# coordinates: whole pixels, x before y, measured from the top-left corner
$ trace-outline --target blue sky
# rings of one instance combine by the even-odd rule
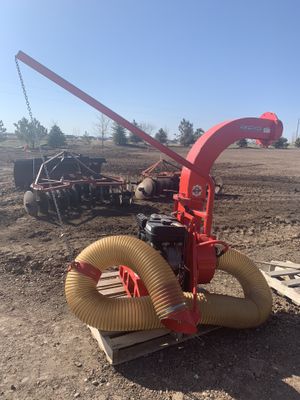
[[[284,136],[290,137],[296,129],[297,120],[300,116],[299,94],[300,82],[300,1],[296,0],[142,0],[42,0],[0,0],[1,23],[0,28],[1,61],[0,66],[0,117],[9,131],[13,131],[13,123],[27,114],[14,62],[14,56],[20,49],[90,94],[129,120],[134,119],[152,124],[157,129],[167,127],[170,134],[176,133],[179,122],[184,117],[205,130],[224,120],[250,116],[258,116],[267,111],[275,111],[284,124]],[[97,118],[97,112],[23,64],[22,70],[30,98],[34,115],[47,128],[56,121],[66,133],[82,133],[86,130],[93,135]]]

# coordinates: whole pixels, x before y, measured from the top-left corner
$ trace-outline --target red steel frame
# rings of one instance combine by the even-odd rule
[[[214,274],[216,263],[216,257],[215,246],[221,246],[225,252],[228,245],[215,239],[211,234],[214,198],[214,183],[210,175],[211,167],[221,152],[234,142],[243,138],[258,140],[266,146],[270,144],[281,136],[283,128],[282,123],[274,113],[266,112],[259,118],[243,118],[221,123],[211,128],[197,140],[185,159],[147,134],[139,128],[128,121],[89,95],[21,51],[16,56],[16,58],[79,98],[156,148],[178,163],[183,166],[181,174],[179,193],[174,196],[174,211],[177,219],[186,226],[188,233],[185,255],[185,263],[190,272],[190,289],[195,295],[197,283],[205,283],[210,281]]]
[[[148,295],[148,292],[143,282],[136,273],[126,266],[121,265],[120,267],[119,265],[119,276],[123,284],[127,294],[130,297],[140,297]]]
[[[143,171],[142,171],[141,175],[144,177],[161,176],[165,177],[163,176],[170,177],[180,175],[180,168],[166,160],[162,159],[160,159],[160,160],[156,162]],[[156,172],[154,171],[161,165],[165,166],[165,170]],[[173,168],[172,172],[171,170],[167,171],[167,167],[171,167]]]
[[[63,151],[50,158],[41,164],[40,168],[35,180],[31,185],[31,188],[40,191],[46,192],[50,192],[59,189],[66,189],[71,187],[76,184],[91,184],[95,186],[108,186],[120,189],[121,191],[126,189],[126,184],[125,180],[119,177],[109,177],[97,172],[98,178],[67,179],[54,180],[40,177],[44,169],[46,173],[46,165],[53,161],[53,160],[58,159],[58,163],[54,168],[56,168],[59,163],[63,163],[65,155],[71,156],[75,160],[78,165],[82,167],[87,171],[91,173],[91,175],[96,175],[95,171],[92,170],[80,160],[74,156],[71,152]],[[47,173],[51,175],[53,169]],[[62,156],[61,160],[58,158]]]

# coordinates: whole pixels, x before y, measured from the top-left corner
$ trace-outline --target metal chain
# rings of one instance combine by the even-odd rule
[[[48,168],[44,161],[46,161],[42,151],[40,140],[39,136],[36,133],[34,122],[33,114],[24,82],[19,63],[18,59],[15,56],[15,61],[17,70],[21,85],[25,100],[32,127],[34,133],[34,137],[35,141],[38,145],[40,155],[42,159],[47,178],[49,182],[50,187],[52,187],[50,180]],[[73,260],[74,254],[74,250],[71,245],[65,233],[64,225],[63,221],[58,205],[56,197],[54,190],[50,190],[51,195],[55,208],[58,220],[61,230],[60,236],[63,240],[70,257],[70,261]]]

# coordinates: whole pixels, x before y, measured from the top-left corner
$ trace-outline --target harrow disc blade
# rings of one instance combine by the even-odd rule
[[[125,206],[129,206],[132,205],[133,201],[132,193],[130,191],[126,191],[122,193],[122,198],[121,196],[122,201],[121,205],[127,207]]]
[[[40,192],[36,193],[36,199],[38,206],[38,212],[44,215],[48,215],[49,204],[48,197],[45,192]]]
[[[69,195],[70,207],[76,209],[78,209],[80,206],[80,196],[78,192],[75,187],[72,188],[68,190]]]
[[[149,177],[147,177],[138,185],[135,191],[135,197],[140,200],[146,199],[152,197],[154,194],[155,196],[155,190],[156,188],[155,183],[153,179]]]
[[[118,207],[122,205],[122,194],[118,193],[112,193],[110,196],[110,204],[115,207]]]
[[[70,205],[69,201],[69,197],[66,195],[65,190],[61,189],[57,190],[53,190],[53,192],[52,193],[48,192],[47,196],[49,201],[49,205],[52,212],[58,213],[57,212],[54,200],[54,197],[57,205],[57,206],[60,212],[64,212],[69,206]]]
[[[96,206],[97,194],[96,187],[94,185],[90,184],[89,187],[89,203],[91,207],[95,207]]]
[[[79,184],[75,184],[72,188],[71,190],[73,190],[76,194],[76,198],[78,198],[79,205],[81,204],[82,198],[82,189],[80,185]]]
[[[223,181],[221,177],[217,176],[213,176],[213,178],[215,186],[215,195],[221,194],[221,193],[223,189]]]
[[[30,191],[26,191],[24,195],[23,201],[24,207],[27,213],[32,216],[36,217],[38,214],[38,205],[35,192]]]
[[[67,210],[70,206],[70,200],[68,191],[64,189],[60,190],[56,190],[56,197],[58,205],[59,210],[63,212]]]

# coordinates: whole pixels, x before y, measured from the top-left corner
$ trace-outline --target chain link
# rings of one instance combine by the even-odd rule
[[[25,100],[30,120],[34,135],[34,139],[38,146],[39,152],[43,162],[43,167],[45,170],[47,178],[48,179],[50,188],[52,187],[49,174],[48,168],[44,161],[46,161],[42,151],[39,135],[36,132],[33,115],[26,88],[24,82],[19,63],[19,61],[15,56],[15,61],[17,70],[21,85]],[[71,246],[69,241],[65,233],[64,225],[63,221],[58,205],[56,197],[54,190],[50,190],[50,192],[55,208],[57,216],[61,231],[60,238],[62,238],[64,242],[66,248],[70,259],[69,261],[73,260],[74,256],[74,250]]]

